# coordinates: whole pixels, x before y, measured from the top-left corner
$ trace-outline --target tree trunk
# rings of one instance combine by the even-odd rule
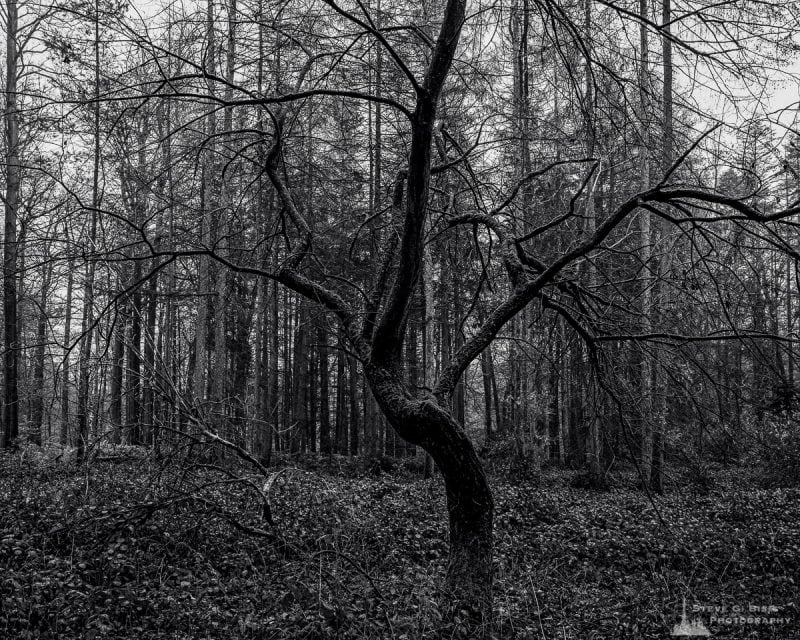
[[[146,326],[144,338],[144,349],[143,356],[144,370],[142,396],[142,427],[144,431],[144,442],[149,445],[154,445],[157,438],[155,423],[156,408],[155,403],[155,386],[156,364],[155,360],[156,346],[157,302],[157,295],[158,289],[157,276],[153,275],[149,283],[146,310]]]
[[[358,374],[355,358],[348,357],[349,381],[349,402],[350,406],[349,429],[349,452],[351,456],[357,456],[359,453],[359,421],[358,384]]]
[[[558,397],[557,403],[558,407],[557,419],[558,424],[559,460],[562,465],[566,463],[568,458],[568,450],[567,450],[569,427],[568,413],[569,383],[568,379],[569,375],[569,351],[567,346],[566,323],[562,317],[559,322],[559,356],[556,362],[558,367],[557,391]]]
[[[423,252],[423,268],[421,281],[423,310],[422,314],[424,325],[422,333],[422,349],[424,384],[425,388],[432,388],[435,382],[436,372],[435,343],[435,322],[436,314],[433,285],[433,261],[430,248],[426,246]],[[423,477],[427,479],[433,475],[433,461],[429,453],[425,450]]]
[[[662,0],[662,24],[664,25],[662,35],[663,73],[662,173],[669,171],[673,162],[673,91],[672,42],[670,38],[671,22],[671,0]],[[653,373],[653,388],[655,392],[653,411],[653,450],[650,480],[650,488],[657,493],[663,493],[664,442],[666,425],[666,399],[667,391],[664,387],[666,383],[661,372],[661,367],[656,364]],[[666,245],[668,227],[664,221],[659,221],[658,229],[661,242],[661,256],[658,263],[658,300],[660,307],[657,311],[657,317],[661,319],[667,306],[669,293],[664,279],[669,271],[669,265],[671,261],[671,252]],[[656,353],[663,354],[663,349],[658,348]]]
[[[600,396],[596,378],[597,374],[587,346],[585,350],[584,369],[584,379],[588,382],[584,399],[586,415],[586,448],[589,473],[593,481],[600,481],[601,472],[601,443],[600,432],[602,424],[601,419]],[[596,153],[594,101],[594,79],[591,72],[591,59],[586,59],[585,94],[587,103],[584,126],[586,131],[587,147],[587,155],[591,156]],[[597,180],[592,180],[587,190],[585,208],[585,234],[590,237],[596,232],[597,220],[594,186]],[[592,8],[592,0],[585,0],[584,9],[584,30],[587,35],[587,42],[590,42],[593,21]],[[587,285],[590,291],[597,288],[597,269],[593,260],[587,262]],[[588,57],[592,55],[590,45],[586,45]]]
[[[496,432],[499,436],[504,433],[503,426],[503,409],[498,388],[497,379],[495,371],[491,345],[488,345],[485,350],[487,354],[487,362],[492,391],[492,403],[494,407],[495,417],[495,428]]]
[[[280,420],[280,414],[279,410],[281,398],[280,394],[279,361],[280,348],[279,329],[278,296],[278,287],[276,282],[272,289],[269,302],[269,347],[270,353],[268,375],[269,401],[267,405],[267,460],[270,461],[273,446],[279,432]]]
[[[460,321],[463,315],[461,296],[461,271],[457,262],[454,266],[452,276],[452,284],[453,288],[452,293],[453,323],[453,351],[456,351],[463,346],[464,336]],[[453,400],[453,406],[454,416],[459,424],[464,424],[466,419],[466,412],[465,373],[459,380],[455,388]]]
[[[40,294],[39,306],[37,320],[37,336],[34,354],[34,362],[31,416],[30,439],[35,445],[42,445],[42,431],[44,414],[45,392],[44,378],[45,364],[45,346],[48,316],[47,311],[47,303],[50,287],[50,283],[52,272],[52,264],[45,264],[42,269],[42,288]]]
[[[461,426],[432,396],[415,398],[410,389],[385,369],[367,364],[365,372],[374,396],[389,422],[399,435],[409,442],[422,447],[430,454],[440,471],[445,482],[450,536],[450,548],[446,582],[448,589],[448,603],[454,610],[467,609],[473,618],[485,622],[491,620],[491,600],[493,576],[492,561],[492,527],[494,511],[493,499],[485,473],[472,444]]]
[[[266,339],[264,309],[265,311],[265,283],[263,278],[258,277],[255,286],[255,314],[254,323],[255,343],[253,351],[254,358],[253,369],[253,409],[250,429],[252,452],[259,458],[263,457],[264,451],[264,430],[261,422],[266,404],[264,374],[268,360],[268,351],[265,347]]]
[[[127,309],[127,304],[122,300],[117,309],[114,325],[110,382],[109,418],[113,442],[118,443],[122,441],[123,420],[122,418],[123,396],[124,355]],[[126,281],[123,276],[122,281]]]
[[[166,384],[161,396],[166,399],[160,405],[162,409],[159,418],[162,429],[169,436],[178,425],[176,420],[177,392],[180,384],[176,364],[178,360],[175,345],[175,329],[176,305],[173,300],[176,289],[176,265],[172,263],[167,266],[166,277],[166,294],[164,302],[163,321],[159,331],[159,348],[156,352],[161,354],[157,368],[159,381],[176,381],[172,384]],[[168,97],[165,103],[164,118],[161,123],[162,131],[160,136],[164,141],[163,147],[164,173],[166,181],[167,211],[167,246],[174,246],[175,230],[175,182],[173,174],[172,135],[173,128],[172,103]],[[168,48],[172,48],[172,15],[170,7],[168,11],[167,44]],[[167,73],[172,74],[172,60],[167,60]],[[156,451],[160,442],[156,441]]]
[[[93,254],[96,247],[98,212],[100,201],[100,100],[100,73],[99,0],[95,0],[94,11],[94,51],[95,55],[94,66],[95,101],[94,106],[94,142],[92,196],[92,209],[90,219],[89,244],[90,260],[85,270],[82,329],[82,342],[80,353],[77,416],[76,458],[79,462],[83,459],[87,442],[89,426],[88,422],[89,402],[91,342],[94,320],[94,283],[96,264]]]
[[[70,395],[69,391],[70,383],[70,351],[72,312],[72,304],[74,277],[73,274],[73,261],[71,257],[67,260],[67,278],[65,308],[65,316],[64,345],[67,350],[64,355],[62,375],[61,402],[61,411],[60,444],[65,446],[69,443],[70,419]],[[68,237],[67,231],[65,227],[65,236]]]
[[[198,296],[195,341],[195,364],[192,382],[193,399],[199,411],[203,406],[206,389],[206,371],[208,355],[208,315],[209,305],[207,297],[210,293],[210,258],[206,255],[200,255],[198,261],[198,269],[197,290]],[[200,228],[202,248],[210,250],[212,247],[213,205],[215,197],[213,184],[214,180],[215,164],[216,110],[210,109],[206,124],[208,140],[202,166],[201,207],[203,214]],[[216,61],[213,0],[207,0],[206,33],[207,39],[205,65],[211,75],[216,74]],[[209,93],[213,96],[216,89],[212,80],[208,84]]]
[[[639,168],[639,190],[645,191],[650,187],[649,134],[647,121],[649,108],[648,82],[649,76],[648,49],[648,27],[643,21],[640,25],[639,67]],[[651,478],[654,440],[653,417],[653,355],[645,348],[642,353],[640,381],[642,399],[640,408],[641,424],[641,455],[640,464],[643,482],[649,485]],[[653,287],[649,276],[652,267],[651,224],[651,213],[643,208],[639,213],[640,218],[641,258],[643,269],[641,300],[642,334],[652,333],[653,301]],[[648,14],[647,0],[639,0],[639,15],[646,21]]]
[[[211,381],[213,408],[212,426],[221,437],[229,438],[227,427],[228,401],[228,375],[229,377],[227,334],[227,312],[230,302],[227,269],[217,268],[216,273],[215,294],[213,299],[214,323],[214,357],[213,372]],[[224,255],[224,245],[223,241],[218,241],[218,251]],[[218,237],[226,235],[225,229],[227,225],[223,225]]]
[[[19,123],[17,87],[19,52],[17,46],[18,13],[16,0],[6,0],[7,24],[6,47],[6,93],[5,115],[6,145],[6,190],[5,197],[3,277],[4,381],[2,448],[10,448],[18,436],[18,361],[19,357],[17,303],[17,224],[20,186]]]
[[[142,298],[141,291],[137,286],[130,298],[130,321],[128,325],[126,342],[127,354],[126,415],[126,423],[130,445],[142,445],[141,404],[141,372]],[[132,281],[137,283],[141,278],[141,264],[138,260],[134,265]]]
[[[283,334],[282,349],[284,362],[282,379],[283,381],[281,415],[282,420],[281,425],[282,429],[276,430],[276,452],[286,449],[286,437],[281,437],[281,433],[289,435],[292,429],[292,414],[295,390],[294,390],[292,377],[295,354],[292,349],[293,318],[290,292],[286,291],[283,300],[282,310],[283,322]]]
[[[338,337],[336,380],[337,380],[336,399],[335,436],[335,449],[336,453],[347,454],[347,417],[346,394],[346,375],[344,345],[341,332],[339,332]]]
[[[485,443],[488,447],[492,439],[492,393],[490,369],[488,360],[489,356],[488,350],[484,350],[481,354],[481,368],[483,384],[484,398],[484,421]]]
[[[317,372],[318,364],[318,360],[315,346],[313,344],[308,346],[308,368],[307,377],[308,383],[307,418],[305,439],[307,451],[313,453],[317,453],[317,430],[319,399],[319,389],[317,383],[318,377]]]
[[[327,333],[324,327],[319,326],[317,330],[318,350],[319,361],[318,366],[320,397],[320,420],[319,424],[320,436],[320,449],[321,453],[328,454],[332,453],[330,412],[328,345],[328,338]]]
[[[292,426],[290,433],[290,449],[293,454],[301,451],[301,443],[307,428],[308,412],[308,379],[307,319],[306,302],[301,298],[297,312],[297,321],[295,329],[293,368],[292,377],[293,397]]]

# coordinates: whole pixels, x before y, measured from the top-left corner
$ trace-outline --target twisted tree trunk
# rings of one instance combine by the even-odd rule
[[[437,464],[445,483],[450,533],[450,558],[447,575],[446,615],[466,609],[476,627],[491,620],[492,592],[492,542],[493,498],[483,469],[469,437],[449,410],[457,385],[467,366],[491,341],[499,329],[529,301],[530,294],[520,290],[516,298],[494,313],[491,325],[465,342],[435,385],[435,395],[406,383],[402,364],[410,311],[423,269],[431,171],[431,150],[439,97],[450,69],[466,14],[466,0],[447,0],[442,25],[423,82],[419,82],[408,69],[403,69],[416,91],[416,106],[409,114],[412,130],[407,169],[398,176],[393,194],[392,211],[399,237],[396,261],[376,276],[375,288],[363,323],[340,295],[303,274],[298,268],[311,248],[313,232],[283,179],[279,164],[282,148],[283,115],[276,117],[274,142],[265,169],[281,200],[289,219],[301,238],[276,275],[282,284],[334,312],[342,323],[341,339],[346,339],[364,366],[364,374],[375,399],[389,423],[404,441],[423,448]],[[346,451],[346,432],[340,422],[344,408],[340,399],[337,403],[337,439],[339,451]],[[345,380],[342,355],[337,376],[339,388]]]
[[[494,507],[492,494],[483,468],[471,442],[458,422],[431,394],[416,395],[388,369],[367,364],[365,373],[374,396],[390,424],[403,439],[422,448],[431,455],[442,475],[445,484],[450,534],[450,551],[446,582],[449,605],[455,610],[466,609],[472,617],[480,622],[488,622],[491,618],[493,572],[492,567],[493,540],[492,533]]]

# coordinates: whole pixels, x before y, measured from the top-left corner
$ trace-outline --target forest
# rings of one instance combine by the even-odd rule
[[[0,456],[0,638],[173,638],[542,639],[709,637],[792,639],[800,633],[800,5],[760,0],[4,0],[3,114]]]

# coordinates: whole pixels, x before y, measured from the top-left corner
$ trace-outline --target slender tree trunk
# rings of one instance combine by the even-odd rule
[[[155,415],[155,392],[154,388],[156,368],[155,356],[156,350],[157,301],[158,283],[157,275],[153,275],[149,281],[146,311],[146,328],[144,338],[144,349],[143,356],[144,372],[142,390],[142,427],[144,431],[144,442],[149,445],[154,445],[157,439]]]
[[[308,410],[308,369],[307,320],[307,306],[305,300],[300,300],[297,312],[297,321],[295,329],[293,368],[292,379],[293,397],[292,428],[290,434],[290,448],[292,453],[297,453],[301,451],[301,445],[303,437],[307,430]]]
[[[484,350],[481,354],[481,367],[484,396],[484,421],[485,445],[488,446],[491,442],[493,434],[492,429],[492,392],[488,350]]]
[[[349,380],[349,394],[350,413],[349,426],[349,451],[350,455],[356,457],[359,453],[359,439],[360,417],[358,397],[358,372],[355,358],[348,358]]]
[[[307,380],[308,388],[307,392],[308,396],[307,405],[307,418],[305,439],[308,452],[317,453],[317,416],[318,400],[317,369],[318,361],[316,351],[313,345],[309,344],[307,358],[308,359]]]
[[[33,380],[30,434],[31,441],[38,446],[42,444],[42,430],[44,418],[45,390],[44,374],[45,370],[45,344],[47,336],[47,324],[48,320],[47,305],[52,275],[52,264],[45,264],[42,268],[42,286],[38,303],[36,342],[34,353],[34,361]]]
[[[285,450],[287,439],[292,433],[292,426],[295,390],[292,377],[294,370],[293,366],[295,355],[292,349],[293,321],[291,298],[287,290],[284,296],[282,309],[283,313],[283,367],[282,422],[282,433],[276,431],[276,450]]]
[[[459,267],[456,263],[452,276],[453,296],[452,302],[453,314],[453,348],[456,352],[463,345],[464,337],[460,321],[463,313],[461,297],[461,280]],[[459,424],[464,424],[466,417],[466,405],[465,382],[463,375],[457,384],[455,389],[453,402],[454,410],[454,417]]]
[[[167,437],[180,425],[175,419],[177,400],[175,386],[180,385],[180,378],[177,373],[179,359],[175,339],[176,333],[176,306],[172,298],[176,292],[176,265],[172,263],[166,267],[165,281],[166,293],[164,302],[163,321],[162,328],[159,332],[159,343],[163,348],[158,351],[161,355],[158,371],[161,380],[173,380],[175,384],[168,384],[161,393],[165,400],[162,404],[161,425],[166,428]],[[162,139],[164,139],[163,156],[165,167],[167,207],[167,247],[175,247],[175,183],[173,173],[172,134],[173,134],[172,101],[166,97],[165,103]],[[167,45],[170,51],[172,48],[172,5],[168,5]],[[167,74],[172,75],[172,58],[167,60]]]
[[[26,298],[24,283],[24,275],[26,271],[25,257],[26,235],[26,225],[24,219],[19,219],[19,229],[16,241],[17,251],[16,272],[17,283],[16,287],[17,299],[17,326],[16,330],[18,351],[17,362],[18,369],[17,376],[18,398],[18,428],[20,422],[25,423],[29,422],[30,412],[29,410],[27,418],[22,412],[21,405],[19,398],[20,383],[24,389],[30,388],[30,382],[28,378],[25,335],[22,314],[19,313],[19,306]],[[30,410],[30,393],[27,393],[27,405]],[[30,431],[24,434],[26,439],[30,440]]]
[[[500,436],[504,434],[503,425],[503,409],[498,388],[497,379],[495,373],[494,361],[491,346],[487,346],[486,350],[487,356],[487,362],[492,392],[492,402],[494,409],[495,418],[494,422],[497,435]]]
[[[211,383],[214,406],[214,416],[212,423],[218,434],[229,439],[228,418],[229,412],[228,383],[230,375],[228,364],[228,347],[227,332],[229,315],[228,310],[233,301],[230,292],[231,279],[227,269],[219,265],[216,269],[216,286],[213,300],[214,316],[214,357],[213,374]],[[237,6],[236,0],[227,0],[227,52],[225,70],[226,83],[224,93],[224,99],[227,105],[224,110],[223,123],[223,154],[230,143],[232,129],[233,111],[230,105],[233,94],[234,70],[236,54],[236,38]],[[215,248],[217,253],[226,258],[228,254],[231,225],[228,219],[230,200],[228,184],[235,178],[229,171],[222,180],[216,178],[217,168],[211,180],[211,200],[213,207],[218,213],[214,217],[217,227]],[[208,30],[213,33],[213,24]],[[211,130],[214,136],[215,125]]]
[[[94,73],[95,92],[94,113],[94,144],[92,194],[92,210],[90,218],[89,242],[90,258],[86,267],[83,296],[82,344],[80,352],[77,418],[76,458],[80,462],[84,458],[88,435],[90,375],[91,342],[94,322],[94,284],[96,265],[94,254],[96,246],[97,224],[97,214],[100,202],[99,184],[100,172],[100,65],[99,1],[95,0],[94,11],[95,66]]]
[[[319,356],[319,363],[317,367],[319,374],[319,446],[322,453],[330,454],[332,452],[331,441],[331,408],[328,360],[328,334],[324,327],[321,326],[317,328],[317,341],[319,345],[317,352]]]
[[[593,479],[598,480],[602,472],[601,459],[601,419],[600,396],[596,378],[597,373],[594,369],[594,364],[590,359],[590,353],[587,347],[584,351],[584,378],[587,382],[585,397],[585,418],[587,425],[586,453],[589,472]],[[584,127],[586,131],[587,155],[592,157],[596,152],[594,105],[595,101],[594,90],[594,80],[591,69],[591,59],[585,61],[585,92],[586,106]],[[585,211],[586,236],[590,237],[595,233],[597,221],[594,186],[596,182],[594,175],[586,194]],[[592,0],[584,0],[584,31],[587,43],[591,43],[593,18],[592,13]],[[597,268],[591,259],[587,264],[587,285],[590,291],[597,287]],[[592,51],[591,44],[587,44],[587,50],[590,57]]]
[[[639,189],[643,192],[649,188],[650,182],[649,135],[647,119],[651,116],[648,111],[650,102],[648,93],[649,75],[648,27],[643,21],[640,26],[639,69],[639,156]],[[654,366],[652,354],[646,348],[642,354],[640,381],[642,399],[640,408],[642,441],[640,466],[644,482],[649,485],[651,480],[654,438],[653,417],[653,374]],[[641,311],[641,332],[647,334],[652,332],[653,306],[653,288],[650,276],[652,265],[652,244],[651,215],[648,210],[643,209],[639,211],[641,247],[641,258],[644,276],[642,280]],[[644,22],[648,19],[648,0],[639,0],[639,14]]]
[[[562,317],[559,321],[559,334],[558,385],[558,423],[559,459],[561,464],[565,464],[568,459],[568,445],[570,428],[569,421],[569,352],[566,331],[566,323]]]
[[[385,425],[374,397],[367,382],[364,386],[364,450],[369,461],[377,458],[379,451],[382,455],[385,451]],[[370,201],[373,214],[379,211],[383,202],[383,161],[382,147],[383,143],[382,112],[382,105],[379,101],[374,106],[374,131],[369,132],[374,135],[372,142],[372,152],[370,156],[370,166],[372,179],[370,186],[371,197]],[[383,47],[378,47],[374,49],[375,58],[370,68],[370,74],[374,68],[373,82],[375,95],[380,99],[383,95]],[[381,23],[381,0],[377,0],[374,13],[376,25],[380,29]],[[380,236],[376,234],[375,244],[382,244]],[[379,252],[375,252],[375,260],[379,263]]]
[[[785,302],[786,314],[786,335],[791,337],[792,333],[794,316],[793,313],[793,297],[792,272],[794,264],[793,256],[787,255],[786,260],[786,298]],[[787,357],[787,375],[788,391],[786,399],[786,411],[790,412],[794,409],[796,392],[795,389],[795,348],[793,343],[789,343]]]
[[[142,387],[141,374],[142,359],[141,354],[142,320],[142,292],[138,286],[130,297],[130,316],[127,328],[126,346],[127,352],[126,375],[126,422],[130,444],[139,445],[143,443],[141,407],[141,391]],[[133,268],[132,278],[133,282],[138,282],[141,278],[141,263],[136,261]]]
[[[268,413],[267,455],[270,456],[278,433],[280,421],[280,396],[279,359],[280,351],[278,305],[278,285],[274,283],[270,297],[269,316],[269,323],[270,331],[269,335],[270,353],[268,376],[268,385],[270,392],[270,401],[267,406]]]
[[[423,249],[423,268],[421,282],[424,308],[423,313],[424,326],[423,331],[423,360],[424,386],[432,389],[436,376],[435,339],[435,323],[436,313],[434,291],[432,283],[433,275],[433,261],[430,248]],[[423,474],[424,478],[430,478],[433,474],[433,459],[428,452],[424,450],[424,467]]]
[[[110,425],[113,431],[112,436],[114,442],[118,443],[122,441],[123,419],[122,415],[123,401],[124,354],[127,312],[127,304],[122,301],[117,310],[113,334],[112,359],[110,381],[110,394],[109,415]]]
[[[65,318],[64,343],[66,351],[64,355],[62,373],[61,400],[61,408],[60,445],[67,445],[69,441],[70,431],[70,357],[72,312],[73,285],[74,281],[73,270],[73,261],[70,255],[67,261],[67,277],[65,307]],[[65,227],[65,237],[69,237]]]
[[[205,397],[206,385],[206,372],[208,357],[208,311],[211,280],[210,275],[210,258],[206,255],[199,255],[199,261],[197,286],[198,302],[195,335],[195,365],[192,382],[193,400],[199,405],[197,409],[202,409]],[[203,215],[201,223],[201,244],[204,249],[210,250],[213,242],[212,238],[214,191],[215,160],[216,110],[210,109],[206,122],[207,134],[209,140],[203,162],[201,195]],[[215,16],[213,0],[207,0],[206,33],[206,58],[204,62],[209,74],[213,75],[216,71],[216,41],[214,29]],[[214,83],[208,80],[208,90],[212,97],[215,93]]]
[[[337,363],[336,378],[337,382],[336,397],[336,411],[335,430],[336,452],[342,454],[347,454],[347,427],[346,380],[346,357],[344,351],[344,345],[341,332],[338,335]]]
[[[662,0],[662,21],[664,31],[662,32],[663,76],[662,171],[665,175],[673,164],[673,82],[671,26],[671,0]],[[664,443],[666,424],[666,382],[661,372],[661,366],[657,363],[653,372],[654,405],[653,410],[653,453],[650,478],[650,488],[657,493],[663,492]],[[659,307],[655,311],[660,324],[667,307],[669,293],[665,279],[669,270],[671,252],[667,245],[669,229],[664,221],[660,221],[658,230],[661,243],[661,256],[658,262],[658,283],[657,290]],[[663,356],[663,350],[658,348],[657,353]]]
[[[18,253],[17,232],[21,165],[20,160],[18,97],[17,93],[19,52],[17,48],[18,38],[18,9],[16,0],[6,0],[7,25],[6,44],[6,94],[5,107],[6,161],[3,275],[3,313],[4,383],[2,448],[12,447],[18,435],[18,363],[19,357],[17,303],[17,257]]]
[[[253,418],[251,422],[253,452],[257,457],[262,458],[265,451],[265,425],[263,421],[265,408],[268,404],[268,393],[265,382],[265,375],[268,367],[269,351],[266,347],[267,340],[266,331],[266,281],[259,276],[256,282],[255,304],[256,304],[254,357],[253,400]]]
[[[99,408],[105,406],[107,385],[108,371],[107,367],[101,364],[98,368],[94,380],[93,387],[90,397],[94,398],[94,406],[99,409],[92,412],[89,433],[90,438],[100,433],[100,428],[101,412]],[[99,330],[94,335],[94,349],[95,353],[101,353],[106,348],[107,344]],[[105,437],[105,432],[101,435]]]
[[[515,126],[518,135],[515,167],[516,179],[520,180],[529,173],[531,164],[530,145],[530,117],[531,113],[530,96],[529,49],[530,9],[528,0],[516,0],[513,5],[511,23],[511,36],[514,53],[513,86]],[[514,449],[512,467],[516,472],[524,472],[528,462],[527,457],[528,449],[526,441],[523,416],[527,402],[524,390],[526,375],[525,338],[526,331],[525,310],[512,320],[510,330],[515,346],[508,351],[509,373],[504,396],[504,411],[507,427],[513,435]],[[521,208],[525,213],[521,219],[514,219],[512,226],[515,235],[522,235],[525,231],[530,209],[531,194],[527,185],[523,185],[520,190]]]
[[[255,376],[254,385],[255,401],[253,427],[254,431],[255,451],[260,460],[264,460],[267,447],[266,441],[271,438],[271,417],[268,412],[272,405],[271,390],[269,383],[269,370],[271,362],[268,334],[269,298],[267,279],[258,277],[255,296],[257,307],[256,321]],[[259,94],[263,91],[264,81],[265,46],[265,27],[263,18],[264,0],[258,0],[257,7],[256,20],[259,26],[257,39],[258,57],[256,63],[256,74],[257,90]],[[266,215],[263,224],[267,225],[272,213],[272,195],[266,197],[262,196],[267,190],[263,173],[259,173],[258,182],[259,194],[262,194],[260,205]],[[266,162],[266,145],[261,145],[258,150],[259,161],[263,167]],[[268,264],[269,248],[265,244],[261,258],[263,264]],[[258,117],[257,130],[264,132],[263,117]]]
[[[217,266],[216,273],[215,293],[213,299],[214,321],[214,339],[213,374],[211,378],[211,395],[213,403],[213,413],[212,424],[219,435],[228,438],[227,427],[228,404],[227,383],[229,378],[227,332],[227,310],[230,302],[229,297],[228,276],[227,269]],[[219,252],[224,253],[224,249],[220,244]],[[225,224],[221,224],[224,233]]]

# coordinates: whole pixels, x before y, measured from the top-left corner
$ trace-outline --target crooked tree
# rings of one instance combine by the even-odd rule
[[[285,24],[275,26],[276,44],[270,79],[254,89],[246,83],[246,70],[216,74],[213,3],[207,3],[205,62],[170,76],[155,90],[166,99],[200,100],[205,110],[205,144],[201,150],[200,241],[159,249],[149,245],[156,268],[180,257],[200,258],[197,293],[210,291],[210,262],[277,283],[293,291],[284,300],[303,297],[302,310],[317,304],[338,320],[337,369],[337,439],[331,443],[340,453],[349,437],[343,417],[355,411],[357,380],[345,373],[347,357],[358,359],[373,398],[399,437],[427,452],[440,470],[446,489],[450,544],[447,581],[455,606],[471,608],[478,620],[491,616],[494,501],[483,467],[464,428],[453,396],[464,373],[483,353],[487,392],[493,385],[492,359],[487,350],[502,331],[533,302],[563,319],[562,327],[582,337],[589,360],[596,363],[601,328],[591,321],[598,294],[581,287],[579,275],[639,211],[685,226],[715,224],[714,215],[696,214],[698,204],[748,223],[774,222],[799,212],[800,207],[764,215],[734,197],[677,182],[674,175],[693,148],[689,148],[620,205],[588,209],[590,222],[577,226],[576,203],[592,198],[599,161],[592,157],[557,159],[519,171],[508,167],[513,183],[472,181],[470,189],[484,192],[484,198],[444,198],[454,204],[442,211],[432,181],[452,170],[471,176],[469,152],[435,143],[443,133],[442,102],[448,98],[448,83],[460,82],[464,68],[455,73],[456,55],[467,19],[467,0],[451,0],[422,8],[442,15],[413,31],[421,45],[410,55],[407,42],[389,40],[406,27],[373,15],[359,2],[350,11],[333,0],[325,0],[331,15],[314,17],[343,21],[379,51],[370,57],[381,63],[365,89],[348,87],[333,59],[356,50],[357,41],[329,50],[313,40],[313,29],[302,31],[310,44],[283,35]],[[306,105],[312,97],[316,116],[322,121],[331,102],[331,113],[343,113],[342,103],[372,104],[376,115],[375,148],[368,221],[381,220],[380,251],[365,253],[367,286],[333,262],[347,252],[346,239],[331,233],[336,224],[353,228],[360,213],[356,184],[336,190],[335,222],[326,222],[319,202],[310,205],[314,167],[326,164],[321,142],[302,140]],[[430,236],[460,225],[474,228],[476,237],[491,238],[490,261],[505,279],[471,316],[469,326],[438,371],[424,361],[424,386],[406,372],[420,332],[408,330],[420,296],[431,295],[436,258]],[[219,142],[213,113],[221,108],[231,119],[223,139],[232,145],[229,128],[239,126],[238,111],[258,110],[257,127],[240,126],[242,139],[249,134],[269,151],[256,157],[270,184],[259,182],[259,217],[271,220],[253,233],[256,245],[274,221],[280,246],[268,259],[262,250],[231,252],[228,241],[212,242],[216,210],[247,218],[246,199],[233,198],[223,207],[213,206],[217,160],[211,152],[227,147]],[[512,209],[541,207],[525,188],[556,169],[569,172],[571,197],[560,197],[552,212],[524,211],[529,227],[520,229]],[[266,422],[278,424],[278,292],[272,285],[265,320],[270,327],[267,384],[270,400],[261,406]],[[207,392],[208,340],[208,305],[201,299],[196,313],[194,369],[191,378],[195,401],[201,403]],[[282,389],[296,394],[295,414],[302,413],[303,377],[328,370],[328,336],[319,338],[319,369],[301,355],[294,386],[289,375]],[[425,301],[423,341],[429,351],[434,340],[429,319],[433,305]],[[458,280],[459,304],[480,297],[482,291],[466,292],[467,279]],[[285,311],[282,338],[289,353],[290,311]],[[284,423],[291,423],[291,397],[283,399]],[[587,287],[599,289],[599,272],[591,269]],[[329,448],[330,425],[324,425],[320,446]],[[590,3],[585,3],[587,28],[595,20]],[[594,155],[597,144],[583,145],[578,154]],[[265,445],[268,449],[279,442],[277,427]],[[597,94],[587,68],[587,94]],[[300,354],[313,334],[298,340]],[[488,152],[492,163],[509,158]],[[587,66],[597,57],[586,47]],[[538,114],[525,112],[534,128]],[[247,33],[244,19],[236,33]],[[259,59],[266,39],[259,37]],[[492,389],[495,412],[498,407],[496,390]],[[268,21],[259,17],[259,32]],[[344,384],[351,395],[348,408]]]
[[[582,322],[559,301],[565,297],[580,298],[582,293],[558,277],[604,244],[614,230],[643,208],[652,213],[671,203],[688,217],[693,205],[703,203],[733,210],[733,215],[759,222],[778,221],[798,212],[798,207],[764,216],[737,199],[703,188],[669,184],[677,164],[683,163],[691,148],[666,170],[661,181],[632,196],[590,228],[574,244],[545,261],[528,251],[527,246],[569,218],[573,210],[520,236],[504,214],[524,185],[559,166],[587,167],[584,187],[597,167],[595,159],[560,160],[528,172],[494,209],[454,212],[447,224],[480,226],[497,241],[496,254],[508,278],[508,295],[490,310],[442,368],[431,389],[410,385],[403,370],[409,317],[425,261],[425,230],[431,209],[431,178],[462,161],[459,157],[435,166],[432,157],[440,98],[451,71],[466,15],[466,0],[449,0],[445,5],[440,26],[421,80],[369,20],[347,12],[332,1],[327,4],[380,42],[412,88],[413,104],[411,108],[389,97],[338,89],[304,90],[302,73],[296,86],[281,95],[242,100],[242,104],[257,103],[270,111],[274,131],[266,170],[293,231],[293,246],[277,271],[267,272],[256,267],[230,266],[269,277],[322,306],[339,319],[353,353],[360,359],[370,390],[390,424],[405,441],[423,448],[434,459],[446,486],[450,547],[447,581],[454,602],[473,611],[480,620],[491,615],[494,498],[474,447],[455,415],[452,396],[464,371],[493,341],[501,330],[534,300],[564,317],[566,323],[583,338],[590,352],[597,348],[591,324]],[[314,274],[311,257],[322,243],[303,215],[302,204],[286,179],[282,164],[291,104],[312,95],[327,95],[374,102],[402,113],[409,127],[407,161],[395,178],[389,215],[397,237],[376,266],[373,288],[362,310]]]

